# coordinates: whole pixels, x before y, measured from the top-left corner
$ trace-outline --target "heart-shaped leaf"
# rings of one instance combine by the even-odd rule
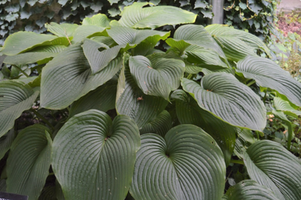
[[[185,65],[183,61],[177,59],[173,59],[156,57],[152,57],[151,62],[147,57],[141,56],[134,56],[129,58],[129,65],[130,71],[137,84],[142,91],[147,95],[160,96],[168,100],[170,92],[178,88],[180,84],[180,80],[184,74],[184,69]]]
[[[52,164],[54,172],[61,186],[66,199],[83,199],[92,200],[96,199],[115,200],[124,200],[128,192],[132,177],[137,150],[139,149],[140,143],[139,131],[136,124],[127,116],[117,116],[112,123],[110,117],[106,113],[96,110],[90,110],[74,116],[60,129],[55,138],[53,144],[53,159]]]
[[[36,200],[39,196],[44,186],[47,177],[49,173],[49,169],[51,161],[51,150],[52,142],[49,132],[48,128],[38,124],[34,125],[26,128],[21,131],[13,142],[7,162],[7,192],[25,195],[29,195],[29,200]]]
[[[264,186],[260,185],[256,182],[252,180],[244,180],[235,185],[229,188],[226,194],[227,198],[227,200],[239,200],[237,199],[246,200],[252,200],[256,199],[265,200],[279,200],[273,193],[273,192]]]
[[[62,109],[67,107],[73,102],[86,94],[91,91],[102,85],[112,78],[120,69],[122,65],[120,56],[111,61],[106,67],[96,74],[92,74],[91,69],[84,55],[80,44],[76,44],[69,47],[57,56],[44,67],[42,72],[41,87],[41,106],[46,108],[55,109]]]
[[[194,23],[196,16],[195,14],[179,8],[170,6],[160,6],[156,7],[146,2],[138,2],[140,3],[135,2],[130,7],[125,7],[121,14],[121,19],[117,22],[122,26],[137,28],[151,28],[153,29],[165,25],[174,25],[188,23]],[[147,5],[150,5],[150,7],[143,7]]]
[[[69,116],[73,116],[78,113],[89,110],[90,109],[96,109],[101,111],[106,112],[111,109],[114,109],[116,96],[117,85],[116,81],[108,81],[107,83],[90,92],[78,100],[73,103],[70,109]]]
[[[261,131],[265,128],[266,124],[266,110],[264,105],[259,96],[253,92],[250,88],[243,84],[238,81],[232,74],[224,73],[216,72],[218,73],[212,73],[207,75],[202,78],[200,85],[193,81],[187,79],[183,79],[182,82],[183,89],[191,94],[195,98],[198,103],[199,107],[208,111],[212,113],[221,119],[235,126],[257,130]]]
[[[265,186],[272,190],[277,198],[281,200],[292,199],[301,199],[301,164],[297,157],[296,157],[282,146],[281,144],[271,141],[265,140],[256,142],[249,147],[244,155],[244,162],[248,172],[250,178],[256,181],[260,184]]]
[[[33,104],[38,96],[39,92],[40,91],[34,90],[29,86],[26,84],[22,82],[10,81],[4,81],[0,82],[0,137],[7,133],[14,125],[14,121],[21,115],[24,110],[30,109]]]
[[[236,128],[221,120],[217,118],[207,111],[200,108],[192,97],[191,97],[182,90],[177,90],[172,93],[171,98],[176,100],[176,113],[180,123],[183,124],[193,124],[198,126],[211,135],[215,140],[221,148],[223,152],[226,164],[229,164],[233,153],[236,136],[237,132]]]
[[[137,124],[140,129],[147,123],[153,120],[164,110],[168,103],[167,101],[160,97],[150,96],[144,94],[136,84],[130,73],[130,71],[126,63],[124,63],[124,66],[121,71],[119,77],[117,89],[116,100],[116,109],[119,114],[127,115],[133,119]],[[126,60],[129,58],[125,59]]]
[[[148,199],[165,200],[169,199],[176,200],[183,200],[200,199],[213,200],[220,199],[223,195],[226,170],[222,152],[212,137],[198,127],[193,125],[180,125],[173,128],[166,134],[165,138],[155,134],[143,134],[141,137],[141,147],[137,154],[137,158],[130,192],[135,199]]]
[[[241,30],[234,29],[224,25],[216,24],[212,24],[214,25],[210,25],[205,28],[222,48],[225,54],[229,60],[238,61],[244,58],[249,55],[256,55],[256,50],[260,49],[268,54],[269,54],[269,50],[260,38],[256,37],[256,36]]]
[[[246,78],[253,79],[255,80],[257,84],[263,87],[267,87],[277,91],[281,94],[286,96],[291,102],[301,107],[301,83],[296,80],[290,76],[287,72],[282,69],[273,61],[269,59],[256,56],[248,56],[243,60],[237,63],[237,72],[243,73]]]

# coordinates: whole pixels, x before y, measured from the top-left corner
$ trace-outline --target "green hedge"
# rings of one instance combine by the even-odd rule
[[[111,18],[118,18],[121,11],[126,6],[130,5],[137,0],[84,0],[49,0],[0,0],[0,46],[3,45],[4,39],[14,32],[22,30],[31,31],[41,33],[46,31],[44,24],[52,22],[63,22],[78,23],[86,16],[91,16],[100,12],[105,14]],[[275,11],[275,6],[279,0],[264,1],[258,0],[239,1],[231,0],[225,0],[225,23],[232,25],[240,29],[247,29],[252,33],[269,41],[269,37],[271,29],[270,25],[273,20],[273,14]],[[166,5],[173,5],[190,11],[198,15],[197,24],[208,25],[208,19],[212,18],[211,6],[208,0],[151,0],[149,1],[155,4]]]

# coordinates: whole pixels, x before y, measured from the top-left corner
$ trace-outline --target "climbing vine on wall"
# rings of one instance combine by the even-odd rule
[[[106,14],[108,17],[118,19],[120,14],[124,7],[132,4],[136,1],[148,1],[156,5],[173,5],[192,12],[199,15],[196,21],[197,24],[208,25],[208,19],[212,19],[212,7],[209,0],[100,0],[49,0],[0,0],[0,46],[2,46],[5,39],[14,32],[22,30],[41,33],[46,31],[44,24],[52,22],[61,22],[79,23],[86,16],[91,16],[99,12]],[[269,25],[273,20],[273,14],[275,11],[276,5],[279,0],[225,0],[225,18],[224,23],[228,24],[240,29],[247,29],[252,33],[262,37],[268,41],[271,29]]]

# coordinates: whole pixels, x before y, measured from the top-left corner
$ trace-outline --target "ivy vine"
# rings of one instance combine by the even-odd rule
[[[84,0],[49,0],[0,0],[0,46],[2,46],[5,39],[11,34],[21,30],[41,33],[46,31],[44,24],[52,22],[63,23],[61,22],[78,23],[85,17],[93,15],[100,12],[105,14],[113,19],[118,19],[120,14],[124,7],[130,5],[136,1],[146,1],[144,0]],[[272,27],[270,26],[274,19],[272,14],[275,12],[276,6],[279,0],[225,0],[225,7],[224,5],[225,14],[224,23],[228,24],[240,29],[247,29],[252,33],[263,38],[263,39],[267,41],[271,32]],[[209,0],[147,0],[150,2],[157,5],[173,5],[198,14],[197,24],[208,25],[208,19],[212,19],[212,7]]]

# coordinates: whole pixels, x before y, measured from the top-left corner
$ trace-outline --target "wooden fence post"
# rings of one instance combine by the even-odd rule
[[[224,0],[210,0],[210,2],[212,6],[212,11],[214,15],[211,22],[213,24],[223,24],[224,16],[223,18],[224,12],[223,8],[224,6]]]

